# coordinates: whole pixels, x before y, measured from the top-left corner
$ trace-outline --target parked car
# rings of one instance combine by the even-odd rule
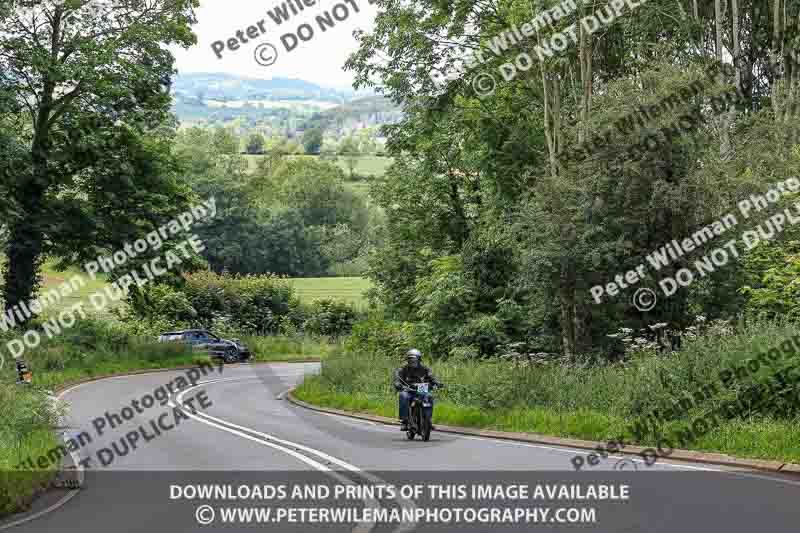
[[[238,339],[223,339],[206,330],[196,329],[198,330],[187,330],[167,332],[160,335],[158,339],[159,342],[180,342],[191,346],[193,350],[209,352],[210,357],[221,358],[227,363],[233,363],[246,360],[250,358],[251,354],[248,348]]]

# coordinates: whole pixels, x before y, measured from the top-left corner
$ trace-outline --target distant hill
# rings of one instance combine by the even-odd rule
[[[354,99],[330,109],[315,113],[308,121],[303,124],[303,128],[320,127],[328,131],[340,131],[351,128],[355,124],[359,124],[363,127],[377,126],[397,122],[402,118],[402,111],[388,99],[377,95],[373,95]]]
[[[328,88],[309,81],[295,79],[275,78],[269,80],[249,78],[220,73],[191,73],[177,75],[173,80],[172,91],[174,99],[174,111],[183,125],[212,124],[225,125],[235,121],[239,129],[267,128],[291,135],[313,126],[321,126],[332,133],[395,122],[402,116],[399,108],[387,100],[370,92]]]
[[[343,91],[323,87],[311,82],[296,79],[276,78],[270,80],[247,78],[219,73],[192,73],[177,75],[173,81],[173,93],[182,98],[201,100],[236,101],[255,100],[314,100],[343,103],[351,99],[356,95],[353,91]]]

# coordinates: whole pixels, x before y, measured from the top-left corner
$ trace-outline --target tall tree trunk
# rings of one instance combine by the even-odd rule
[[[41,265],[44,238],[41,227],[42,207],[47,180],[47,151],[40,138],[34,141],[32,175],[16,189],[15,199],[22,213],[20,218],[11,223],[6,253],[8,265],[4,277],[4,300],[6,311],[21,303],[30,301],[36,294],[39,284],[39,269]],[[23,316],[18,322],[23,325],[29,320]]]
[[[739,34],[739,13],[738,0],[731,0],[731,6],[733,49],[733,61],[735,77],[735,84],[739,94],[743,94],[742,82],[741,63],[742,61]]]
[[[575,294],[575,279],[574,264],[568,257],[562,258],[559,286],[560,314],[560,325],[562,341],[562,350],[565,355],[571,356],[577,353],[577,348],[575,326],[575,309],[576,305]]]
[[[42,259],[44,236],[42,226],[44,197],[49,184],[48,162],[50,153],[49,124],[55,88],[55,83],[45,76],[40,106],[34,120],[33,128],[34,132],[31,148],[31,174],[19,180],[14,195],[21,214],[19,218],[10,224],[9,237],[6,251],[8,264],[4,277],[4,304],[7,311],[21,303],[30,301],[35,295],[39,286],[39,271]],[[19,322],[23,326],[29,320],[24,316]]]
[[[579,42],[580,46],[579,54],[581,83],[581,119],[580,130],[583,134],[583,140],[588,140],[591,135],[591,118],[593,90],[593,46],[592,35],[586,31],[582,25],[578,23],[580,34]],[[570,271],[571,276],[570,283],[574,296],[574,302],[572,315],[574,338],[574,352],[580,352],[591,348],[591,314],[587,300],[587,292],[577,280],[577,273],[574,264]],[[593,13],[596,8],[594,1],[588,13]],[[583,7],[581,13],[581,20],[585,15]]]
[[[10,224],[9,238],[6,252],[8,265],[4,278],[4,304],[7,311],[21,303],[30,301],[37,293],[40,281],[40,270],[45,245],[44,220],[49,214],[44,206],[46,194],[51,185],[51,178],[48,166],[51,155],[51,145],[50,122],[52,117],[57,114],[55,96],[57,83],[49,73],[43,76],[38,109],[33,117],[33,139],[31,145],[31,175],[19,179],[14,190],[15,201],[22,214]],[[50,64],[57,64],[62,44],[64,6],[58,4],[48,18],[51,33]],[[20,322],[23,326],[29,320],[23,316]]]
[[[782,81],[784,89],[783,94],[784,101],[783,114],[783,120],[787,123],[798,120],[796,113],[800,88],[800,75],[798,61],[798,51],[790,45],[787,50],[785,35],[797,35],[798,23],[800,19],[800,15],[793,17],[786,12],[787,8],[785,1],[782,21],[781,42],[781,48],[783,72]]]
[[[731,113],[729,109],[728,111],[722,113],[720,117],[716,120],[718,126],[720,137],[720,156],[723,160],[729,158],[731,153],[730,133],[731,117]],[[715,30],[716,34],[715,49],[717,60],[721,67],[723,63],[723,8],[721,0],[715,0]],[[726,83],[724,72],[721,69],[719,77],[721,85]],[[725,1],[727,8],[727,0]]]
[[[569,243],[576,238],[574,230],[565,232],[562,238],[564,256],[562,260],[559,284],[560,309],[561,313],[560,320],[563,350],[567,356],[579,353],[591,347],[591,314],[587,301],[587,292],[578,281],[578,272],[576,259],[572,255],[572,247]],[[592,37],[579,22],[577,28],[580,83],[580,104],[578,129],[578,144],[585,143],[591,136],[591,115],[593,88]],[[581,4],[579,20],[585,16],[586,6]],[[594,12],[594,5],[592,5],[589,12]]]
[[[41,265],[43,240],[41,230],[37,227],[36,212],[26,212],[21,219],[13,223],[10,228],[8,244],[6,250],[8,266],[4,276],[5,285],[4,290],[5,309],[9,310],[20,303],[30,301],[38,290],[39,280],[39,269]],[[18,323],[23,326],[27,319],[23,317]]]
[[[738,95],[743,95],[741,68],[741,53],[739,35],[739,15],[738,0],[731,0],[732,35],[733,51],[734,84]],[[725,135],[723,138],[726,143],[726,152],[721,151],[724,156],[731,157],[733,154],[733,147],[730,138],[730,128],[736,119],[738,112],[737,104],[730,105],[726,116],[723,119],[723,123]]]
[[[770,55],[772,82],[772,99],[773,111],[777,121],[783,120],[783,91],[784,85],[780,70],[780,59],[782,56],[782,48],[781,41],[782,37],[781,24],[781,0],[773,0],[773,34],[772,47]]]
[[[562,238],[564,253],[560,266],[559,281],[560,323],[563,353],[572,355],[590,347],[591,343],[589,328],[591,314],[586,303],[587,291],[578,287],[576,265],[575,259],[571,256],[572,247],[569,242],[575,238],[574,231],[570,231]],[[539,61],[543,94],[545,139],[547,143],[549,159],[550,175],[555,177],[562,174],[560,158],[564,145],[562,126],[561,92],[562,92],[560,73],[548,70],[544,62]],[[581,93],[578,116],[578,144],[589,139],[593,85],[592,62],[592,44],[591,37],[579,23],[585,14],[586,6],[580,4],[577,26],[578,50],[581,84]],[[542,42],[541,34],[537,30],[537,44],[541,46]]]

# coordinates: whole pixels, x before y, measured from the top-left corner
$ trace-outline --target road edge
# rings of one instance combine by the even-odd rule
[[[60,385],[55,388],[53,394],[59,394],[64,391],[84,384],[111,378],[123,377],[156,373],[171,372],[195,368],[199,365],[182,365],[182,366],[159,369],[145,369],[129,371],[118,373],[105,374],[82,379]],[[321,358],[307,358],[298,360],[286,360],[264,361],[242,363],[224,364],[223,368],[228,367],[235,367],[233,368],[271,364],[304,363],[317,363],[321,362]]]
[[[778,461],[736,458],[730,455],[674,449],[667,459],[673,461],[734,467],[748,470],[765,471],[771,473],[791,474],[800,475],[800,464],[786,463]],[[496,431],[436,424],[435,429],[439,432],[539,444],[544,444],[592,451],[596,452],[599,446],[597,442],[551,436],[539,434]],[[361,412],[355,412],[319,406],[302,401],[294,395],[295,387],[286,392],[284,396],[290,403],[305,409],[388,425],[400,426],[399,422],[393,419]],[[630,445],[626,445],[624,449],[615,453],[622,455],[642,456],[642,452],[651,448]]]
[[[74,498],[82,490],[78,488],[70,491],[60,499],[52,505],[44,509],[33,513],[29,510],[22,511],[0,517],[4,523],[0,523],[0,531],[8,530],[33,521],[43,516],[53,512],[61,508]],[[184,365],[182,366],[159,369],[146,369],[107,374],[76,380],[59,385],[52,390],[53,395],[59,397],[72,389],[85,384],[112,378],[185,370],[194,368],[198,365]],[[63,465],[53,476],[48,487],[36,492],[32,497],[31,503],[42,497],[46,493],[59,488],[55,486],[58,479],[68,472],[75,472],[77,468],[77,462],[71,454],[73,465]],[[250,363],[241,363],[225,364],[224,367],[239,367],[272,364],[303,363],[321,363],[321,358],[306,358],[301,360],[287,360],[261,361]],[[82,489],[83,475],[82,471],[77,474]]]

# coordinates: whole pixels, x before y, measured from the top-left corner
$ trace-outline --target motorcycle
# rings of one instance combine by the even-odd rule
[[[431,392],[435,385],[427,383],[416,383],[406,387],[406,391],[415,393],[409,404],[409,412],[408,429],[406,433],[408,440],[414,440],[416,435],[420,435],[423,441],[429,441],[432,428],[433,398]]]

